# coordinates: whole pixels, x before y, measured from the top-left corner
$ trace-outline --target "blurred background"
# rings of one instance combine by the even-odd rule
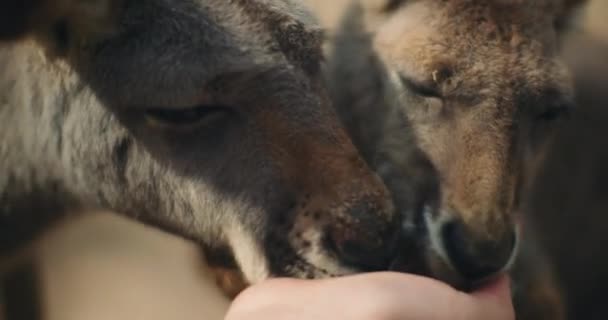
[[[123,219],[108,213],[92,213],[51,231],[38,242],[36,253],[42,266],[43,312],[48,320],[147,319],[200,319],[211,320],[222,319],[229,302],[215,289],[211,280],[207,277],[198,252],[192,245],[174,237]],[[608,311],[603,302],[603,294],[608,288],[608,250],[604,244],[608,238],[608,105],[608,12],[608,0],[593,0],[585,15],[581,30],[574,33],[567,43],[565,55],[575,71],[580,105],[571,126],[560,132],[557,145],[551,152],[534,190],[530,195],[530,218],[557,271],[566,294],[571,319],[608,319]],[[335,20],[337,12],[328,12],[320,18],[326,22]],[[307,0],[312,3],[331,0]]]

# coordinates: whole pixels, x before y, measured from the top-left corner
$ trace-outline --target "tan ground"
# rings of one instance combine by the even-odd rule
[[[42,252],[48,320],[94,320],[109,319],[116,320],[197,319],[212,320],[221,319],[228,304],[205,278],[198,264],[198,255],[190,245],[178,239],[106,214],[91,216],[77,223],[64,227],[44,239]],[[589,13],[590,29],[608,39],[608,21],[605,17],[608,10],[608,0],[595,0]],[[322,20],[326,23],[336,19],[336,11],[321,12]],[[327,1],[345,2],[349,0],[305,0],[317,5]]]

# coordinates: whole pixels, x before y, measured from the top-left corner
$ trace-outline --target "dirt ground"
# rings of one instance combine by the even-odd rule
[[[200,256],[191,245],[179,239],[108,214],[93,214],[76,223],[69,224],[45,237],[42,242],[40,259],[43,263],[43,273],[46,320],[94,320],[109,319],[118,320],[195,319],[212,320],[221,319],[229,303],[214,288],[199,263]],[[593,32],[608,39],[608,21],[604,16],[608,11],[608,0],[595,0],[589,13],[589,26]],[[335,18],[335,12],[324,12],[322,19],[328,21]],[[312,3],[331,0],[306,0]]]

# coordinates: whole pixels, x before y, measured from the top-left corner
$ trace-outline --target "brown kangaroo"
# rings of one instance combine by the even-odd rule
[[[468,289],[512,268],[519,252],[519,259],[513,269],[515,300],[519,319],[560,319],[564,317],[560,293],[547,263],[541,261],[541,253],[527,234],[521,239],[519,223],[522,219],[522,199],[537,165],[542,161],[547,141],[574,107],[573,90],[568,72],[559,55],[560,44],[575,11],[585,1],[548,1],[404,0],[400,1],[355,1],[347,7],[344,17],[330,42],[329,80],[333,101],[357,146],[395,194],[397,209],[403,196],[408,205],[414,192],[391,186],[406,177],[415,181],[424,166],[411,166],[427,159],[439,180],[437,199],[428,199],[422,215],[405,210],[404,230],[410,230],[414,235],[404,237],[413,249],[402,253],[401,265],[393,265],[396,269],[428,275],[445,281],[459,288]],[[386,171],[386,163],[392,163],[392,170]],[[383,164],[375,163],[380,158]]]

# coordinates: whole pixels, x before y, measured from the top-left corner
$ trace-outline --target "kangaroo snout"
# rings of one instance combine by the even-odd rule
[[[446,224],[442,227],[441,238],[450,264],[464,277],[472,282],[477,282],[485,279],[503,270],[509,263],[514,252],[516,241],[516,237],[515,232],[511,232],[496,240],[486,239],[482,237],[477,237],[468,231],[465,225],[456,221],[453,221]]]
[[[385,269],[390,262],[394,251],[399,230],[398,231],[396,220],[394,215],[385,219],[379,219],[377,212],[378,209],[370,199],[364,199],[351,206],[346,210],[346,219],[335,225],[330,227],[327,233],[328,246],[332,249],[342,262],[363,271],[377,271]]]
[[[395,240],[398,236],[401,217],[397,213],[389,190],[383,182],[352,149],[343,156],[334,156],[330,159],[317,158],[306,162],[309,171],[325,172],[321,177],[302,174],[303,170],[298,171],[297,177],[303,192],[309,196],[298,202],[290,230],[289,241],[299,256],[305,261],[318,268],[314,271],[315,275],[330,276],[347,274],[355,272],[373,271],[386,269],[395,249]]]
[[[468,224],[464,221],[451,215],[447,217],[441,217],[435,220],[427,214],[425,220],[429,233],[431,248],[442,261],[446,265],[451,269],[451,273],[456,273],[457,277],[467,287],[474,286],[481,283],[510,268],[517,253],[519,233],[514,224],[502,224],[493,228]]]

